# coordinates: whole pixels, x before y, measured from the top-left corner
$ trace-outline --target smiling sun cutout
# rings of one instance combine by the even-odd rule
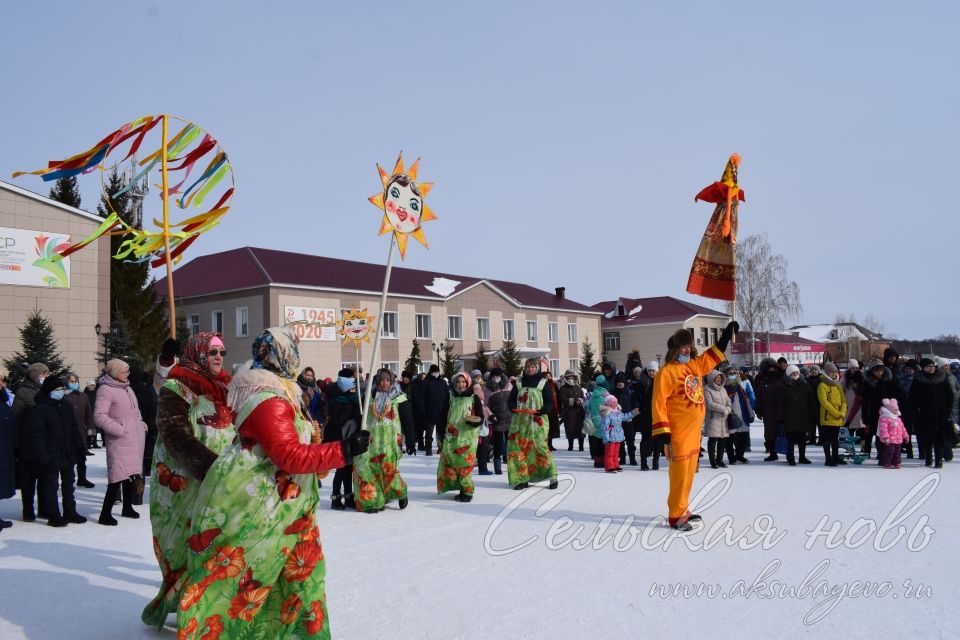
[[[378,235],[394,232],[402,259],[404,260],[408,237],[412,236],[425,247],[429,247],[420,224],[437,219],[436,215],[424,203],[424,199],[432,188],[432,183],[416,183],[420,159],[418,158],[406,171],[401,151],[391,174],[387,172],[377,163],[377,168],[382,182],[383,192],[370,197],[369,201],[385,212]]]
[[[352,341],[358,348],[361,342],[370,342],[370,334],[373,330],[373,321],[376,316],[368,316],[366,308],[358,310],[353,307],[349,310],[341,309],[342,318],[338,323],[338,334],[343,338],[342,345]]]

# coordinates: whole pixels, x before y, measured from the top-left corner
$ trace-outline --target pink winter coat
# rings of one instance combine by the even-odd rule
[[[143,473],[143,458],[147,426],[142,420],[136,397],[128,383],[122,383],[104,373],[97,388],[94,412],[94,421],[97,427],[103,430],[106,449],[108,479],[110,483],[119,482],[127,479],[132,475]]]
[[[908,433],[904,426],[900,417],[893,414],[885,407],[882,407],[880,411],[881,416],[879,420],[878,436],[881,442],[885,444],[909,442],[910,438]]]

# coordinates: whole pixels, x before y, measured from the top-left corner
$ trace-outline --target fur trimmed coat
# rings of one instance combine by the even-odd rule
[[[103,432],[106,449],[108,481],[112,483],[123,481],[134,475],[142,474],[144,445],[147,426],[142,419],[137,399],[129,384],[118,381],[105,373],[100,379],[94,411],[94,422]]]

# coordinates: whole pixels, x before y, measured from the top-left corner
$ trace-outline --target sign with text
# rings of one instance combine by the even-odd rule
[[[284,306],[283,311],[284,324],[292,327],[297,337],[302,341],[337,341],[337,333],[336,310],[332,309],[300,306]]]
[[[54,288],[70,288],[70,258],[60,259],[57,252],[69,245],[69,235],[48,233],[42,231],[0,227],[0,284]]]

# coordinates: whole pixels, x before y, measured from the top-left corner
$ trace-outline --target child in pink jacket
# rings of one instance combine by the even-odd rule
[[[901,443],[909,443],[909,435],[901,419],[897,399],[882,399],[878,429],[878,436],[881,442],[885,445],[881,454],[880,464],[885,468],[901,469]]]

